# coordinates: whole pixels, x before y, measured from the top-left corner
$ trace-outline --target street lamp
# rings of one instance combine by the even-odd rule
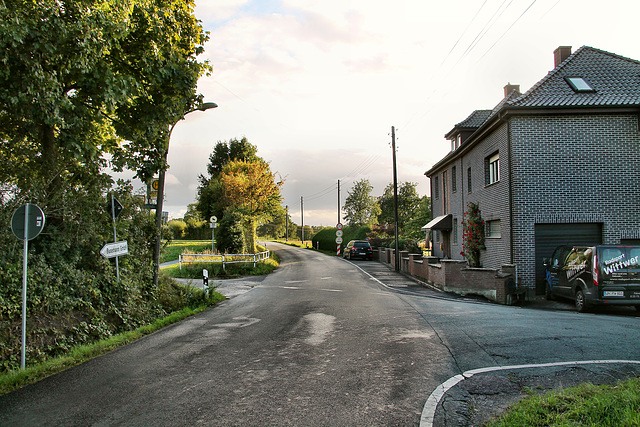
[[[165,168],[161,168],[159,174],[156,207],[156,222],[158,234],[154,254],[154,286],[156,289],[158,285],[159,265],[160,252],[162,237],[162,218],[165,176]],[[184,119],[186,115],[195,111],[203,111],[219,107],[215,102],[206,102],[200,106],[187,112],[171,126],[167,139],[166,148],[164,152],[164,161],[163,166],[167,166],[167,160],[169,144],[172,132],[179,121]]]

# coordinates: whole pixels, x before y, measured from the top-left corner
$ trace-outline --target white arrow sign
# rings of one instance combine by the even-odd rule
[[[111,258],[119,256],[128,255],[128,241],[121,241],[107,244],[101,249],[100,253],[103,257],[107,258]]]

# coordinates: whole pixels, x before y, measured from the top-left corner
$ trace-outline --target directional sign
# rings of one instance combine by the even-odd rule
[[[45,217],[43,212],[37,205],[31,204],[25,204],[16,210],[12,216],[11,227],[14,234],[19,240],[31,240],[38,236],[43,229],[45,224]],[[25,222],[25,217],[27,218]]]
[[[103,257],[107,258],[111,258],[126,255],[128,254],[128,241],[120,241],[116,242],[107,244],[101,249],[100,253]]]

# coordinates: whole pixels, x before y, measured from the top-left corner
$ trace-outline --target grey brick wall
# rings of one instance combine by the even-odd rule
[[[533,286],[535,278],[535,261],[533,253],[535,241],[534,227],[536,223],[564,223],[603,222],[603,244],[618,244],[621,238],[632,238],[640,232],[640,138],[637,115],[568,115],[563,116],[528,116],[511,118],[513,163],[515,262],[518,266],[521,282]]]

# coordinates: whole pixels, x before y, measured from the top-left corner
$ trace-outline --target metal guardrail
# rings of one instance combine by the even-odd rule
[[[226,264],[241,263],[253,263],[254,268],[257,262],[270,258],[270,251],[265,251],[254,254],[226,254],[222,255],[212,254],[179,254],[179,267],[182,268],[182,264],[197,263],[222,263],[224,269],[226,269]]]

